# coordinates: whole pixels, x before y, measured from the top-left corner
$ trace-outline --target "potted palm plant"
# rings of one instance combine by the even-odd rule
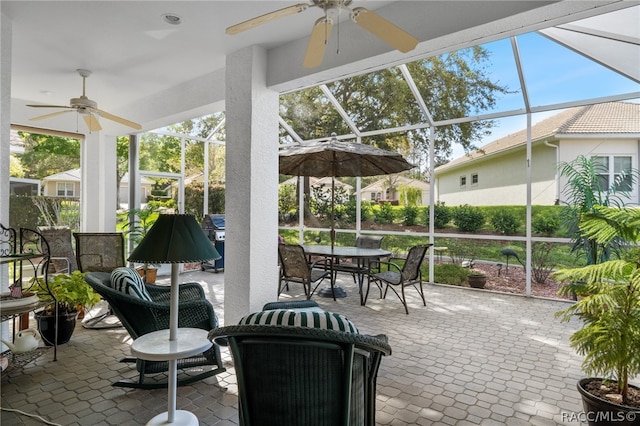
[[[580,380],[578,384],[590,425],[604,424],[613,421],[621,425],[637,425],[640,418],[640,388],[629,384],[629,379],[640,375],[640,249],[637,245],[640,241],[640,209],[596,206],[592,213],[584,214],[579,226],[584,237],[592,240],[603,247],[617,247],[616,255],[607,261],[578,268],[561,270],[553,274],[560,280],[568,280],[572,283],[560,289],[562,295],[575,294],[581,297],[577,302],[556,314],[565,322],[576,316],[582,321],[582,327],[571,336],[571,346],[584,356],[583,369],[590,377]]]
[[[37,282],[30,286],[30,290],[37,294],[42,301],[50,303],[34,314],[43,341],[48,345],[53,345],[55,341],[55,323],[56,319],[55,300],[58,304],[57,344],[68,343],[74,331],[78,313],[81,308],[90,308],[100,301],[100,298],[84,280],[84,274],[79,271],[75,271],[70,274],[57,274],[46,284],[43,278],[38,278]]]
[[[125,226],[126,231],[125,231],[136,244],[139,244],[146,235],[156,220],[158,215],[158,210],[154,204],[150,203],[141,209],[131,209],[129,212],[129,221]],[[151,284],[155,283],[157,276],[157,266],[147,263],[146,263],[136,269],[145,282]]]

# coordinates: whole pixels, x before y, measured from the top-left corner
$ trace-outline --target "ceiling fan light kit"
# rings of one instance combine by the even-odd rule
[[[318,7],[324,11],[324,16],[315,22],[311,34],[303,63],[303,67],[312,68],[319,66],[322,62],[327,43],[334,23],[338,23],[338,15],[342,9],[349,11],[351,20],[359,26],[368,31],[402,53],[406,53],[414,49],[418,43],[417,39],[402,29],[371,10],[361,7],[350,9],[351,0],[314,0],[309,4],[301,3],[271,12],[242,22],[227,28],[226,33],[232,35],[251,29],[276,19],[303,12],[312,7]]]
[[[82,86],[82,95],[77,98],[71,98],[68,106],[58,105],[50,105],[32,104],[26,106],[37,108],[64,108],[65,110],[39,116],[29,119],[32,121],[36,121],[50,118],[70,112],[75,111],[83,116],[85,122],[90,131],[96,131],[103,130],[98,120],[98,116],[138,130],[142,129],[141,125],[132,121],[119,117],[97,108],[97,102],[90,99],[86,96],[86,78],[91,75],[91,71],[84,69],[77,69],[78,74],[82,77],[83,81]]]

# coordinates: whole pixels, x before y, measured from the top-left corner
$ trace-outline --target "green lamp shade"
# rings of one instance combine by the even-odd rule
[[[133,251],[127,260],[132,262],[145,263],[178,263],[201,262],[220,259],[222,257],[196,221],[193,215],[181,214],[161,214],[141,242]]]

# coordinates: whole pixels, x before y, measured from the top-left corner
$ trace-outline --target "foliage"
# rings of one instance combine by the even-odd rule
[[[279,189],[278,206],[280,215],[284,215],[288,213],[295,212],[298,206],[298,201],[297,196],[298,194],[296,185],[287,184],[285,185],[280,185]]]
[[[25,178],[25,172],[20,160],[16,155],[10,154],[9,161],[10,159],[9,168],[9,177]]]
[[[600,175],[609,173],[607,168],[593,158],[588,158],[581,155],[572,161],[559,164],[561,175],[567,178],[567,183],[562,191],[567,201],[566,209],[563,209],[562,217],[569,234],[573,241],[573,251],[584,254],[587,260],[587,264],[593,264],[608,260],[612,250],[616,250],[615,241],[605,244],[599,244],[594,239],[586,238],[580,231],[579,226],[582,215],[594,212],[595,206],[619,206],[623,204],[622,197],[629,195],[625,190],[630,183],[632,188],[638,180],[640,174],[637,169],[623,171],[605,188]]]
[[[454,208],[452,216],[455,225],[460,231],[467,232],[474,232],[480,230],[484,224],[485,220],[484,214],[479,207],[471,206],[466,204]]]
[[[512,235],[516,233],[520,227],[521,223],[517,217],[513,213],[508,210],[499,210],[492,215],[490,219],[490,223],[496,232],[501,234]]]
[[[100,296],[84,281],[84,273],[79,271],[75,271],[70,274],[57,274],[50,278],[48,284],[48,290],[43,277],[37,278],[37,282],[33,282],[28,291],[34,292],[39,296],[40,300],[52,303],[47,308],[49,314],[52,314],[54,308],[52,295],[58,302],[59,312],[65,313],[76,312],[79,307],[91,308],[100,301]]]
[[[466,284],[466,279],[469,271],[468,269],[453,263],[434,264],[434,282],[444,284],[462,286]]]
[[[416,206],[412,205],[406,205],[402,210],[403,221],[403,225],[408,226],[412,226],[416,224],[416,222],[419,210]]]
[[[432,112],[434,121],[471,115],[478,110],[488,110],[494,105],[498,94],[508,93],[508,89],[491,81],[486,67],[490,60],[488,51],[479,45],[407,64],[418,89],[427,105],[434,105]],[[400,69],[395,67],[346,78],[327,85],[335,98],[350,115],[356,127],[365,130],[399,127],[423,120],[421,111],[417,106],[410,88],[405,83]],[[327,137],[332,132],[346,134],[351,132],[338,112],[326,102],[326,98],[318,86],[281,95],[280,102],[281,117],[305,140]],[[493,126],[493,122],[488,120],[440,127],[435,135],[435,153],[437,165],[445,163],[452,151],[451,140],[461,144],[466,151],[472,150],[475,142],[480,141]],[[411,155],[422,171],[427,169],[428,157],[416,153],[428,153],[429,131],[425,129],[402,133],[366,136],[362,138],[363,143]]]
[[[72,229],[79,229],[80,225],[80,204],[79,200],[73,200],[63,197],[38,196],[36,197],[31,197],[33,203],[40,213],[39,225],[54,226],[67,226]]]
[[[416,206],[422,203],[422,190],[418,188],[412,187],[406,184],[400,184],[398,187],[399,193],[399,197],[400,205],[407,206]]]
[[[314,185],[311,187],[312,195],[310,202],[311,211],[315,215],[325,219],[330,219],[331,215],[332,201],[332,194],[331,187],[322,183],[321,185]],[[348,202],[348,195],[345,189],[340,186],[335,186],[333,196],[334,212],[335,218],[341,218],[345,211],[341,206]]]
[[[467,240],[453,239],[448,242],[448,252],[452,262],[457,265],[463,265],[463,263],[470,267],[472,267],[475,260],[478,254],[481,244],[478,240]]]
[[[25,175],[30,178],[41,179],[47,176],[67,170],[76,169],[80,167],[80,141],[76,139],[72,139],[58,136],[29,133],[19,131],[18,134],[23,138],[25,150],[20,159]]]
[[[560,280],[570,280],[572,284],[562,287],[560,292],[565,295],[574,293],[584,296],[570,307],[557,313],[562,320],[568,321],[575,315],[582,319],[584,325],[571,336],[571,345],[580,354],[585,356],[582,367],[588,375],[602,375],[607,379],[615,379],[625,405],[628,399],[629,377],[637,377],[640,373],[640,290],[640,247],[628,248],[640,242],[640,210],[631,208],[621,208],[601,206],[593,206],[592,212],[583,214],[580,223],[580,230],[583,236],[600,244],[605,245],[617,240],[622,240],[620,246],[625,248],[618,258],[580,268],[560,270],[553,275]]]
[[[393,223],[395,216],[393,208],[389,202],[385,202],[378,206],[378,208],[373,210],[374,218],[375,222],[381,224],[388,224]]]
[[[204,186],[202,182],[192,182],[185,186],[185,213],[194,215],[197,218],[202,218],[204,214],[203,208],[204,190]],[[210,184],[208,191],[209,200],[208,205],[209,206],[208,213],[214,214],[225,213],[225,188],[223,185],[215,184]],[[174,198],[174,201],[177,202],[177,194]]]
[[[125,234],[128,234],[130,239],[134,241],[136,245],[144,238],[157,219],[158,215],[158,209],[155,204],[150,203],[141,209],[129,209],[127,214],[128,218],[128,222],[123,227]]]
[[[9,227],[16,229],[23,228],[36,229],[38,224],[41,223],[39,210],[34,206],[33,197],[21,195],[9,195]]]
[[[550,212],[544,212],[533,217],[532,218],[531,225],[533,233],[545,236],[552,236],[559,229],[560,225],[560,220],[559,216]]]
[[[532,254],[531,263],[533,279],[536,283],[545,284],[550,274],[552,273],[555,266],[554,258],[552,253],[553,247],[552,243],[546,242],[534,242],[532,246]]]
[[[444,202],[438,202],[434,204],[434,225],[435,229],[442,229],[446,227],[452,218],[452,210],[450,207],[446,206]],[[429,210],[429,205],[424,210],[424,222],[427,227],[430,219]]]

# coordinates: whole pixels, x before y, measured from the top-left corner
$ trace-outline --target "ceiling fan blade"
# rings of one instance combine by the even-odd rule
[[[54,105],[35,104],[34,104],[25,105],[28,107],[43,108],[71,108],[70,106]]]
[[[313,68],[319,66],[322,62],[328,41],[332,28],[332,21],[330,18],[322,17],[315,22],[308,44],[303,64],[304,67],[309,68]]]
[[[418,43],[417,39],[399,27],[375,13],[365,8],[360,7],[352,9],[352,20],[357,24],[389,44],[396,49],[404,53],[408,52],[414,49]]]
[[[98,131],[102,130],[102,128],[99,123],[97,117],[90,113],[84,113],[86,114],[82,114],[85,122],[90,131]]]
[[[225,30],[227,34],[232,35],[251,29],[270,21],[302,12],[306,10],[313,5],[302,3],[297,4],[271,12],[242,22],[229,27]]]
[[[114,115],[102,110],[96,109],[95,109],[99,114],[101,116],[112,121],[114,121],[123,125],[133,128],[137,130],[139,130],[143,127],[139,124],[134,122]]]
[[[37,121],[49,118],[68,113],[73,111],[73,109],[68,109],[64,111],[59,111],[52,113],[36,117],[30,119],[30,121]],[[64,108],[68,108],[70,107],[66,107]]]

